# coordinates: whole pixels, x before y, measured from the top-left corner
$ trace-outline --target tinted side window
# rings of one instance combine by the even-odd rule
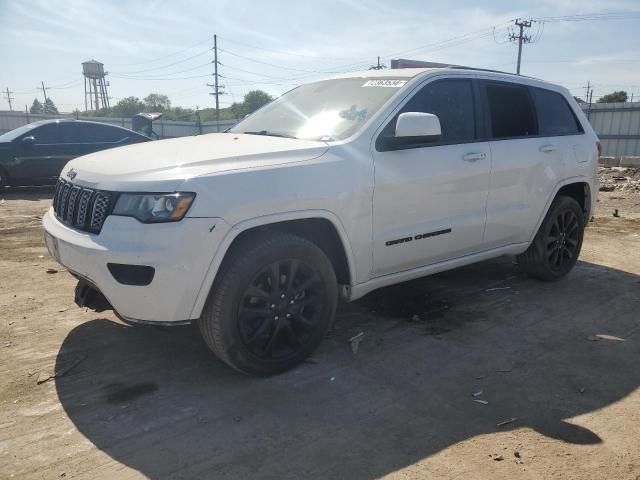
[[[34,136],[36,144],[63,144],[76,142],[76,126],[72,123],[54,123],[50,124],[44,125],[33,130],[31,134]]]
[[[569,105],[564,97],[558,93],[540,88],[531,88],[537,111],[540,135],[544,136],[565,135],[577,134],[583,131]]]
[[[537,124],[533,107],[531,103],[527,87],[516,85],[497,83],[486,83],[486,90],[491,122],[493,138],[500,138],[523,137],[537,135]]]
[[[88,123],[84,124],[79,124],[80,128],[80,133],[78,142],[83,143],[111,143],[118,142],[129,136],[127,131],[106,125],[98,125]]]
[[[453,79],[433,82],[422,88],[402,109],[400,113],[407,112],[418,112],[431,113],[437,115],[439,119],[442,133],[440,143],[462,143],[475,140],[476,135],[474,101],[472,84],[470,80],[459,79]]]

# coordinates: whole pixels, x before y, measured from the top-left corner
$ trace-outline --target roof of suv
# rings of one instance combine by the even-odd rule
[[[518,75],[508,72],[487,69],[468,67],[451,66],[447,67],[425,68],[404,68],[392,69],[370,70],[348,72],[330,77],[333,78],[369,77],[388,78],[412,78],[421,74],[426,73],[440,72],[465,71],[476,73],[491,73],[519,78],[532,78],[526,76]]]
[[[402,78],[411,79],[423,74],[441,72],[453,73],[455,72],[472,73],[485,75],[489,75],[498,79],[508,80],[531,84],[541,84],[552,85],[557,88],[564,88],[541,79],[513,73],[487,69],[451,65],[446,67],[422,68],[409,68],[369,70],[349,72],[332,76],[331,79],[350,78]]]

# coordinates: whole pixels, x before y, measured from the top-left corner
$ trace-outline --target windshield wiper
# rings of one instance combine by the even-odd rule
[[[263,130],[259,131],[249,131],[241,132],[245,134],[255,135],[259,135],[277,137],[286,138],[297,139],[297,137],[291,135],[275,133],[274,132],[270,132],[266,130]]]

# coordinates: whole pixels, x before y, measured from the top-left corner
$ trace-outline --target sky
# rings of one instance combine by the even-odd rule
[[[0,110],[9,110],[5,89],[12,91],[14,109],[22,110],[36,98],[43,102],[42,82],[60,111],[84,110],[84,91],[81,62],[92,59],[105,63],[112,106],[124,97],[159,93],[168,95],[174,106],[209,108],[215,103],[206,84],[213,81],[213,34],[218,35],[220,82],[226,94],[220,97],[222,107],[241,100],[247,91],[260,88],[275,96],[305,82],[352,70],[365,70],[376,63],[378,55],[386,66],[391,58],[407,58],[515,72],[517,45],[506,40],[516,18],[549,19],[535,22],[529,31],[533,42],[524,45],[521,73],[564,85],[576,96],[585,96],[587,81],[594,85],[594,98],[620,88],[640,99],[640,0],[540,0],[528,2],[495,0],[471,1],[384,0],[250,1],[240,0],[182,1],[0,0],[0,103]],[[565,21],[547,18],[613,12],[637,12],[599,20]]]

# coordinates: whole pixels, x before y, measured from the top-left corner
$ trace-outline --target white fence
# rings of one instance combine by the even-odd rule
[[[223,131],[237,123],[237,120],[224,121],[220,121],[219,125],[214,121],[204,122],[172,121],[161,119],[153,122],[153,130],[162,138],[168,138],[193,135]],[[24,112],[8,111],[0,111],[0,134],[4,133],[26,124],[41,120],[60,118],[77,118],[72,115],[42,115],[28,114]],[[116,125],[131,129],[131,118],[91,117],[87,117],[79,116],[80,120],[94,121]]]

